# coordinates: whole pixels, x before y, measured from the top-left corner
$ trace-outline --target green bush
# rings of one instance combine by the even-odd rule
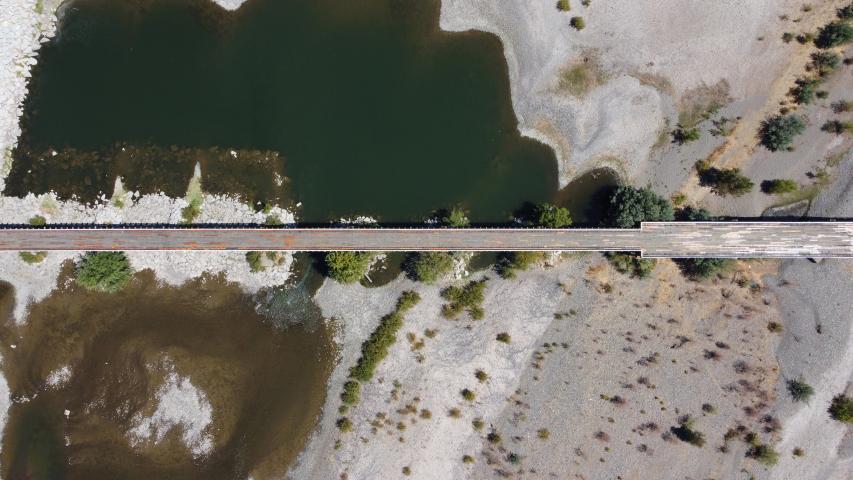
[[[761,183],[761,189],[764,193],[776,195],[790,193],[798,190],[799,186],[795,181],[787,179],[774,179],[772,180],[766,180]]]
[[[246,260],[250,267],[250,272],[256,273],[264,271],[266,268],[263,264],[262,260],[263,256],[262,252],[256,251],[250,251],[245,254]]]
[[[731,260],[720,258],[687,258],[685,259],[677,259],[676,262],[685,276],[692,279],[706,279],[716,275],[726,269],[731,264]]]
[[[566,12],[571,10],[570,0],[558,0],[556,6],[559,11]]]
[[[853,28],[848,23],[841,21],[835,21],[821,28],[819,33],[815,41],[815,45],[824,49],[835,47],[844,44],[849,43],[853,38]]]
[[[833,111],[838,114],[853,111],[853,102],[846,100],[840,100],[833,103],[832,106]]]
[[[19,253],[20,258],[26,263],[31,264],[37,264],[42,262],[46,257],[48,253],[44,251],[34,252],[29,252],[23,251]]]
[[[413,280],[431,284],[447,276],[453,270],[454,262],[452,255],[446,252],[417,252],[410,255],[407,259],[404,267],[409,277]]]
[[[795,380],[789,380],[787,383],[787,389],[792,398],[795,402],[808,402],[814,393],[814,389],[800,378]]]
[[[575,29],[579,31],[584,29],[585,27],[585,22],[583,18],[579,16],[573,16],[570,21],[570,25]]]
[[[695,446],[698,447],[702,447],[705,443],[705,439],[703,434],[694,428],[694,419],[687,417],[682,419],[678,427],[671,427],[671,432],[680,440]]]
[[[853,19],[853,3],[837,10],[837,15],[839,18],[844,20]]]
[[[471,281],[463,287],[450,286],[441,291],[441,297],[449,302],[442,306],[442,314],[445,318],[452,319],[458,318],[462,313],[467,311],[471,318],[476,320],[480,319],[485,315],[482,306],[487,279],[485,278],[478,281]]]
[[[796,85],[791,89],[790,93],[797,104],[809,104],[814,101],[817,91],[822,82],[820,79],[809,79],[801,78],[796,81]]]
[[[620,186],[610,196],[604,219],[605,226],[620,228],[637,228],[642,221],[674,221],[674,211],[669,201],[661,197],[648,188],[639,189],[629,186]]]
[[[360,398],[360,393],[361,385],[358,381],[354,380],[350,380],[345,383],[341,395],[341,399],[345,404],[352,405],[358,403]]]
[[[633,278],[645,278],[649,276],[654,269],[656,265],[655,259],[640,258],[639,254],[631,252],[608,252],[606,256],[611,264],[618,272],[628,275]]]
[[[853,122],[844,122],[837,120],[829,120],[822,125],[821,130],[828,133],[833,133],[837,135],[841,135],[845,133],[853,132]]]
[[[462,397],[466,400],[470,402],[474,401],[476,398],[476,394],[472,391],[470,389],[464,388],[460,393]]]
[[[840,65],[841,61],[840,56],[833,52],[825,51],[814,52],[811,56],[812,65],[821,75],[825,75],[833,71]]]
[[[46,219],[44,216],[40,215],[36,215],[32,217],[31,217],[28,222],[31,226],[42,226],[46,225]]]
[[[420,301],[420,297],[416,292],[408,291],[401,294],[394,311],[382,318],[378,326],[371,334],[369,338],[362,343],[361,356],[354,367],[350,368],[350,377],[365,382],[371,379],[378,364],[387,356],[389,348],[396,342],[396,334],[402,326],[404,314]]]
[[[340,417],[336,422],[336,426],[340,431],[344,433],[352,431],[353,426],[352,422],[346,417]]]
[[[770,466],[775,465],[778,461],[778,454],[773,447],[765,444],[759,443],[754,445],[747,451],[746,456],[752,458],[765,465]]]
[[[515,277],[517,272],[526,270],[536,263],[544,259],[544,254],[541,252],[505,252],[499,255],[497,264],[495,266],[495,271],[503,278],[510,279]]]
[[[462,228],[470,226],[470,222],[464,210],[457,208],[453,208],[448,211],[442,212],[441,221],[445,226],[456,228]]]
[[[783,42],[788,43],[790,43],[795,37],[796,36],[792,33],[790,32],[787,32],[783,33],[782,38]]]
[[[123,252],[87,252],[77,264],[75,280],[86,289],[111,293],[119,291],[127,285],[132,275],[131,265]]]
[[[678,209],[675,213],[675,218],[679,221],[689,221],[693,222],[704,221],[711,221],[712,217],[709,211],[703,208],[688,206]]]
[[[710,187],[713,192],[719,195],[724,196],[731,195],[736,197],[741,196],[751,191],[755,184],[747,177],[741,174],[739,168],[723,169],[719,169],[712,167],[702,171],[699,175],[700,185]]]
[[[509,334],[505,332],[501,332],[496,335],[496,340],[499,342],[508,344],[511,342],[511,338]]]
[[[795,136],[801,134],[806,128],[805,124],[801,117],[790,114],[788,115],[778,115],[770,118],[763,121],[760,130],[761,143],[767,148],[772,151],[776,151],[788,148],[792,143]]]
[[[203,200],[200,196],[196,196],[191,198],[187,206],[183,208],[181,212],[182,216],[183,222],[188,224],[193,222],[201,213],[201,208]]]
[[[853,399],[843,394],[840,394],[834,397],[828,411],[831,417],[836,420],[847,423],[853,423]]]
[[[691,128],[686,128],[679,125],[672,133],[673,141],[675,143],[682,145],[698,140],[700,137],[700,133],[699,129],[695,127]]]
[[[572,225],[572,218],[568,209],[562,207],[558,207],[552,204],[544,203],[546,204],[541,204],[536,207],[535,216],[536,225],[545,228],[564,228]]]
[[[329,277],[341,283],[353,283],[358,281],[365,276],[375,254],[367,252],[339,251],[341,252],[330,252],[325,254],[325,263]]]

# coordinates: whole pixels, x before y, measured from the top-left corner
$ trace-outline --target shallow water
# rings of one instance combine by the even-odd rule
[[[254,303],[233,285],[226,285],[219,278],[205,278],[178,288],[157,286],[149,271],[137,275],[129,288],[115,295],[97,294],[70,287],[58,291],[32,307],[26,326],[17,327],[7,322],[0,331],[6,375],[14,400],[3,441],[2,478],[148,479],[153,478],[245,478],[250,474],[259,479],[281,474],[302,448],[321,409],[335,350],[324,322],[316,322],[308,328],[292,323],[285,329],[254,312]],[[214,448],[210,456],[194,459],[180,441],[179,431],[175,428],[160,442],[131,447],[126,434],[137,414],[149,415],[163,375],[150,365],[169,359],[180,376],[187,377],[205,394],[212,407]],[[66,384],[53,388],[45,383],[49,373],[68,364],[73,375]],[[67,408],[71,413],[67,420],[62,413]]]
[[[459,204],[469,209],[476,221],[502,221],[523,202],[552,199],[557,187],[555,155],[548,147],[520,136],[510,102],[507,69],[499,39],[484,33],[446,33],[438,30],[439,1],[367,0],[352,3],[329,0],[251,0],[235,13],[228,14],[206,0],[74,0],[65,7],[57,37],[42,48],[25,109],[22,137],[6,193],[44,192],[54,187],[61,195],[92,199],[101,191],[110,194],[115,176],[122,173],[129,188],[183,192],[191,174],[191,166],[167,152],[173,146],[204,152],[211,147],[279,153],[267,173],[281,172],[293,182],[282,187],[303,203],[300,219],[311,222],[357,214],[373,215],[386,222],[418,221],[437,208]],[[151,144],[167,150],[164,155],[139,156],[132,169],[113,152],[117,146],[144,149]],[[245,182],[232,187],[256,201],[278,200],[284,193],[255,188]],[[209,161],[209,169],[229,160],[216,158]]]

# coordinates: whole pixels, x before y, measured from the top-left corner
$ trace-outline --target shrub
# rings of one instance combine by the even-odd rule
[[[19,253],[20,258],[26,263],[31,264],[36,264],[40,263],[45,259],[47,255],[47,251],[31,252],[23,251]]]
[[[704,435],[700,432],[694,429],[694,419],[687,417],[682,419],[678,427],[671,427],[671,432],[680,440],[695,446],[698,447],[702,447],[705,443]]]
[[[35,215],[28,220],[28,223],[32,226],[42,226],[46,225],[46,219],[44,216],[40,215]]]
[[[354,380],[348,380],[344,385],[342,394],[341,395],[341,400],[346,404],[350,405],[358,403],[360,398],[360,393],[361,385],[358,381]]]
[[[853,423],[853,399],[843,394],[839,394],[833,398],[831,405],[828,410],[831,417],[836,420],[847,423]]]
[[[798,190],[798,185],[795,181],[787,179],[775,179],[771,180],[766,180],[761,183],[761,190],[767,194],[774,194],[774,195],[790,193]]]
[[[570,21],[570,25],[574,28],[579,31],[584,29],[585,27],[585,22],[583,18],[579,16],[573,16]]]
[[[604,222],[606,226],[621,228],[635,228],[643,221],[672,221],[674,217],[674,211],[669,201],[657,195],[649,188],[638,189],[630,186],[622,186],[613,191],[609,199]]]
[[[741,174],[740,169],[736,168],[726,169],[719,169],[712,167],[702,171],[699,175],[700,185],[710,187],[715,194],[723,196],[731,195],[737,197],[745,194],[752,190],[754,183],[747,177]]]
[[[833,52],[825,51],[814,52],[811,56],[812,65],[821,75],[825,75],[831,72],[837,68],[841,61],[840,56]]]
[[[467,311],[471,318],[476,320],[482,318],[484,314],[482,306],[487,279],[476,281],[471,281],[463,287],[450,286],[441,291],[441,297],[449,302],[442,307],[442,314],[445,318],[452,319],[458,318],[463,312]]]
[[[325,263],[329,277],[341,283],[353,283],[359,281],[366,274],[371,262],[373,258],[373,253],[367,252],[339,251],[341,252],[330,252],[325,255]]]
[[[264,271],[266,268],[263,264],[262,260],[263,256],[262,252],[256,251],[248,251],[245,256],[248,264],[249,264],[251,272],[256,273]]]
[[[571,10],[570,0],[558,0],[556,6],[559,11],[566,12]]]
[[[787,381],[787,389],[794,402],[808,402],[814,393],[814,389],[801,379],[796,379]]]
[[[765,465],[770,466],[775,465],[778,461],[778,454],[771,446],[760,443],[755,445],[754,445],[747,451],[746,456],[752,458]]]
[[[493,430],[491,432],[487,434],[487,438],[488,442],[492,444],[496,444],[501,443],[502,439],[500,435],[497,431]]]
[[[845,20],[849,19],[853,19],[853,3],[837,10],[837,16],[841,19]]]
[[[466,464],[470,464],[474,463],[475,459],[472,456],[468,455],[463,455],[462,460],[462,462]]]
[[[694,279],[707,279],[721,272],[730,265],[731,260],[719,258],[689,258],[685,259],[677,259],[676,262],[679,266],[683,274],[689,278]]]
[[[496,341],[508,344],[511,342],[511,338],[509,334],[505,332],[501,332],[496,335]]]
[[[455,228],[462,228],[470,226],[470,221],[467,216],[465,211],[459,208],[453,208],[448,211],[442,212],[441,221],[443,225]]]
[[[485,424],[483,420],[479,417],[472,420],[472,427],[477,431],[481,431],[483,428]]]
[[[845,100],[841,100],[836,102],[831,105],[834,112],[838,114],[841,113],[845,113],[853,110],[853,102]]]
[[[534,263],[538,262],[544,259],[544,254],[540,252],[506,252],[501,254],[495,267],[496,272],[503,278],[511,279],[515,277],[517,272],[526,270],[531,267]]]
[[[465,388],[460,393],[463,398],[464,399],[470,402],[474,401],[476,397],[475,393],[469,389]]]
[[[536,207],[536,224],[541,227],[548,228],[564,228],[572,225],[572,218],[568,209],[545,203],[546,204],[541,204]]]
[[[678,209],[675,213],[675,219],[679,221],[690,221],[694,222],[701,221],[709,221],[713,219],[709,211],[703,208],[688,206]]]
[[[805,455],[805,451],[800,447],[795,447],[792,451],[792,455],[796,457],[801,457]]]
[[[837,135],[840,135],[846,132],[853,132],[853,122],[844,122],[837,120],[829,120],[822,125],[821,130],[828,133],[833,133]]]
[[[811,32],[806,32],[797,36],[796,39],[800,44],[806,44],[811,42],[815,40],[815,35]]]
[[[850,42],[853,38],[853,28],[848,23],[841,21],[835,21],[821,28],[819,33],[815,41],[815,45],[824,49],[835,47]]]
[[[822,84],[821,80],[817,79],[800,79],[796,81],[796,85],[791,89],[790,93],[797,104],[809,104],[814,101],[818,87]]]
[[[418,252],[410,255],[404,267],[409,277],[413,280],[431,284],[443,278],[453,270],[454,262],[452,255],[446,252]]]
[[[484,371],[479,369],[475,371],[475,378],[481,383],[483,383],[487,381],[489,377],[487,373]]]
[[[340,431],[344,433],[352,431],[353,426],[352,422],[346,417],[340,417],[336,422],[336,426]]]
[[[420,298],[418,294],[407,290],[401,295],[393,312],[383,317],[377,327],[371,334],[369,338],[362,343],[361,356],[354,367],[350,368],[350,377],[362,381],[369,381],[372,377],[376,367],[387,356],[389,348],[396,340],[396,334],[402,326],[403,316],[406,312],[419,302]]]
[[[184,223],[191,223],[199,216],[201,212],[201,208],[203,201],[200,196],[195,196],[189,200],[188,205],[181,210],[182,219]]]
[[[87,252],[77,264],[75,280],[86,289],[110,293],[118,292],[128,284],[132,275],[130,264],[125,254],[121,252]]]
[[[795,37],[796,36],[792,33],[790,32],[787,32],[783,33],[782,38],[783,42],[788,43],[790,43]]]
[[[679,125],[676,129],[672,131],[673,142],[681,145],[695,141],[700,138],[700,133],[697,127],[690,128],[686,128]]]
[[[793,115],[778,115],[762,121],[760,132],[761,143],[767,148],[772,151],[776,151],[787,148],[791,145],[795,136],[801,134],[805,129],[805,124],[800,116]]]
[[[550,437],[550,433],[548,429],[546,428],[542,428],[537,431],[537,437],[542,440],[546,440]]]
[[[637,253],[629,252],[607,252],[606,257],[614,268],[620,273],[628,275],[633,278],[645,278],[649,276],[655,267],[656,263],[655,259],[649,259],[640,257]]]

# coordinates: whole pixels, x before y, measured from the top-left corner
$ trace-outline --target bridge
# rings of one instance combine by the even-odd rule
[[[637,229],[444,228],[282,228],[176,227],[156,228],[113,225],[35,228],[7,226],[0,230],[0,251],[128,251],[132,250],[293,251],[636,251],[645,257],[766,258],[809,257],[814,258],[853,257],[853,222],[645,222]]]

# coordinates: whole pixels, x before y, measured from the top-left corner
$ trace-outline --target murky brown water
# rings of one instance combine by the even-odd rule
[[[250,299],[219,278],[202,278],[178,288],[157,286],[150,272],[141,272],[124,292],[112,295],[87,292],[73,286],[58,290],[44,301],[33,306],[26,325],[16,327],[8,320],[0,330],[4,369],[14,400],[3,441],[2,478],[139,479],[244,479],[250,474],[259,479],[281,474],[301,450],[321,409],[334,355],[329,333],[321,321],[310,328],[294,324],[285,330],[255,312]],[[126,434],[138,412],[150,416],[153,397],[163,377],[150,367],[168,357],[176,372],[205,393],[212,407],[214,447],[210,456],[194,459],[180,439],[180,431],[174,428],[161,442],[130,447]],[[48,374],[68,364],[73,372],[68,382],[54,389],[46,384]],[[0,285],[0,314],[9,319],[11,289]],[[63,410],[72,412],[66,420]]]

